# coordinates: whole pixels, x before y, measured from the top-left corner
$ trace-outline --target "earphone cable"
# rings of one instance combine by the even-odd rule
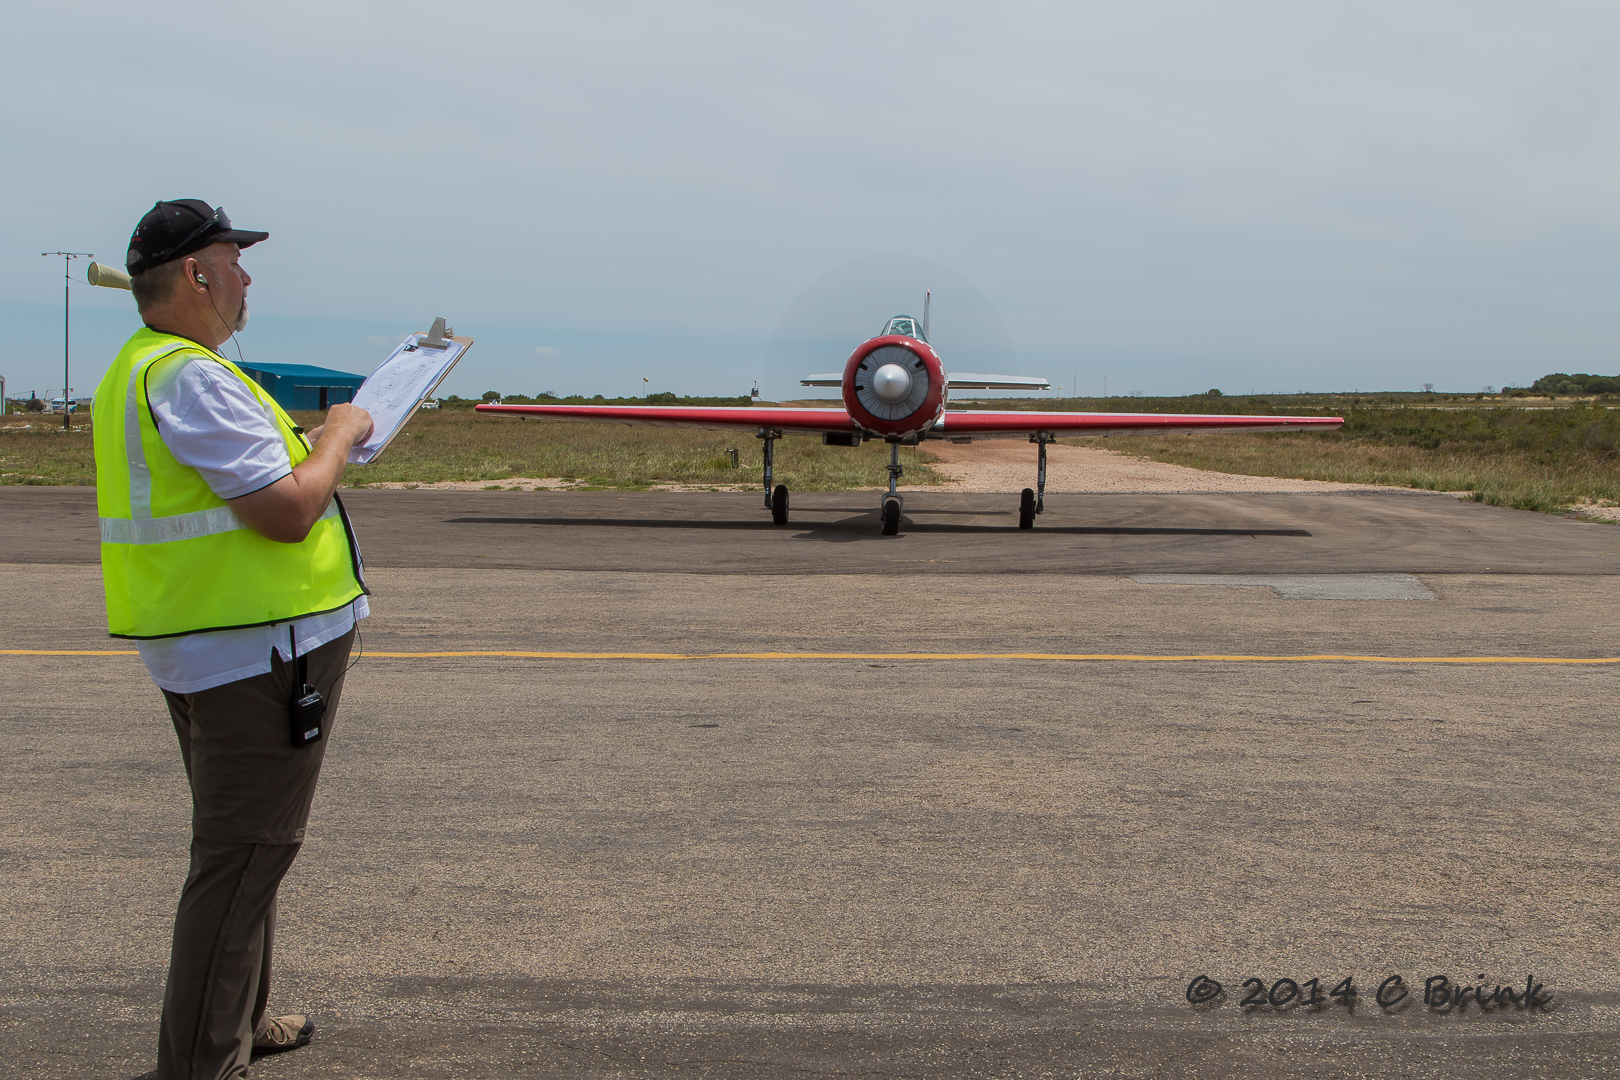
[[[241,348],[234,329],[230,323],[226,321],[219,311],[212,295],[211,289],[207,289],[211,307],[221,323],[228,331],[230,338],[238,353],[239,363],[245,365]],[[205,289],[208,283],[204,281]]]

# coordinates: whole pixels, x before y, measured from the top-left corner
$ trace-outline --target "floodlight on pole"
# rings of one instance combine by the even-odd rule
[[[64,430],[71,428],[71,416],[69,396],[71,392],[69,373],[70,307],[71,263],[75,258],[92,258],[94,253],[77,253],[62,251],[41,253],[43,257],[60,256],[64,257],[64,363],[63,402]]]

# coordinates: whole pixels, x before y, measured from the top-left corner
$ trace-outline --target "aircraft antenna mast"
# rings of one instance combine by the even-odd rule
[[[925,289],[925,300],[922,331],[924,339],[928,341],[929,335],[929,311],[931,300],[931,291]]]

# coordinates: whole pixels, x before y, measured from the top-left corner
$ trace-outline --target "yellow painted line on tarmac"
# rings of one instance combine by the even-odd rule
[[[5,649],[0,651],[0,655],[39,656],[134,656],[139,654],[134,650],[47,650]]]
[[[1520,657],[1415,657],[1333,654],[1283,655],[1215,654],[1160,655],[1150,654],[1085,654],[1025,652],[1009,653],[923,653],[782,652],[729,653],[460,651],[456,652],[369,652],[365,655],[375,658],[507,658],[609,660],[801,660],[1032,661],[1186,662],[1191,661],[1247,662],[1299,662],[1344,661],[1379,663],[1465,664],[1620,664],[1620,657],[1580,658]]]
[[[1497,664],[1597,665],[1620,664],[1620,657],[1548,657],[1480,656],[1423,657],[1339,654],[1266,655],[1256,654],[1093,654],[1021,652],[999,653],[952,653],[766,652],[718,653],[609,652],[480,650],[407,652],[365,651],[365,659],[496,658],[562,660],[636,660],[659,661],[741,660],[956,661],[1071,661],[1148,663],[1161,662],[1230,662],[1234,663],[1337,662],[1470,665]],[[0,649],[0,655],[25,656],[136,656],[135,650],[46,650]]]

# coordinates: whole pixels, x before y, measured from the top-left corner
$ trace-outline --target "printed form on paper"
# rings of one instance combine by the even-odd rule
[[[372,415],[374,430],[368,439],[351,450],[348,459],[351,463],[367,463],[375,460],[404,426],[420,404],[432,394],[473,341],[467,338],[447,338],[444,349],[425,348],[420,344],[429,334],[413,333],[406,338],[365,381],[355,394],[352,404],[367,410]]]

